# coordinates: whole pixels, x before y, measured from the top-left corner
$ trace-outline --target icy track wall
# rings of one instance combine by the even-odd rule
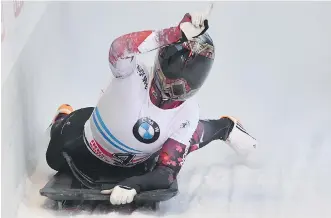
[[[217,52],[212,74],[199,94],[199,98],[202,118],[216,118],[223,114],[236,115],[260,142],[259,152],[264,170],[254,171],[248,168],[221,167],[230,162],[232,151],[219,142],[215,143],[188,157],[187,162],[181,173],[181,183],[197,181],[198,173],[209,176],[214,182],[200,176],[207,186],[194,189],[192,193],[184,185],[180,186],[184,202],[193,202],[198,196],[201,207],[185,204],[181,207],[194,211],[201,209],[200,213],[237,215],[271,217],[329,217],[331,201],[330,139],[331,103],[331,6],[328,2],[216,2],[210,21],[210,33],[216,45]],[[116,36],[133,31],[162,28],[177,24],[184,13],[197,10],[207,3],[137,2],[25,2],[16,19],[13,14],[13,2],[3,2],[2,73],[2,170],[2,217],[14,217],[20,198],[34,193],[23,192],[26,182],[34,182],[31,177],[40,161],[46,146],[40,141],[59,104],[70,103],[76,108],[94,105],[99,97],[101,89],[105,87],[111,78],[107,60],[109,45]],[[229,186],[221,186],[225,181],[230,181]],[[152,54],[145,59],[154,61]],[[215,190],[213,184],[221,188]]]
[[[18,204],[23,193],[25,178],[32,174],[36,165],[36,160],[35,155],[37,151],[36,144],[38,138],[41,132],[43,118],[40,114],[40,110],[44,110],[41,96],[43,87],[39,85],[42,77],[41,72],[38,68],[38,61],[39,52],[33,48],[31,42],[35,41],[35,32],[38,28],[38,24],[46,8],[47,4],[43,3],[33,4],[26,2],[16,1],[1,1],[1,24],[2,28],[1,35],[1,85],[2,109],[1,120],[2,130],[1,134],[2,138],[1,143],[1,173],[2,179],[1,184],[2,212],[1,217],[15,217]],[[34,48],[38,50],[38,45]]]

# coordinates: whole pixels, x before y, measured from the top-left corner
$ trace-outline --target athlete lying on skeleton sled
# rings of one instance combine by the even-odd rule
[[[215,49],[212,39],[206,32],[208,28],[208,22],[202,13],[185,14],[178,26],[163,29],[156,31],[144,31],[127,34],[116,39],[112,42],[109,53],[109,60],[111,71],[115,77],[103,94],[95,107],[81,109],[74,111],[70,105],[61,105],[52,123],[51,132],[51,138],[46,155],[48,166],[57,171],[63,171],[68,170],[68,165],[62,154],[63,150],[70,156],[78,169],[93,178],[101,176],[125,175],[125,179],[121,180],[112,190],[102,190],[101,194],[110,194],[110,202],[115,205],[131,203],[137,193],[152,190],[169,188],[178,175],[186,157],[189,153],[202,147],[214,140],[223,140],[236,151],[244,156],[256,147],[256,140],[246,132],[240,123],[235,118],[227,116],[211,120],[199,120],[199,113],[195,95],[203,84],[212,67],[215,54]],[[138,63],[136,55],[150,51],[158,49],[151,75],[143,63]]]

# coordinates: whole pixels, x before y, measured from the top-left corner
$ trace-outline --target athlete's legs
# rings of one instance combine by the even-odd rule
[[[128,177],[139,175],[145,172],[145,165],[141,164],[130,168],[123,168],[110,165],[100,160],[91,153],[86,146],[83,133],[84,131],[84,126],[86,122],[90,117],[94,109],[93,107],[88,107],[77,110],[69,114],[58,114],[52,126],[51,133],[51,139],[46,154],[46,159],[49,166],[53,169],[57,171],[69,170],[68,165],[62,153],[64,151],[71,157],[76,168],[93,179],[97,180],[102,178],[107,179],[107,178],[116,179],[124,179]]]
[[[78,154],[82,152],[85,145],[82,137],[83,133],[84,125],[91,115],[93,111],[93,107],[87,107],[89,108],[84,108],[74,111],[71,113],[61,113],[57,114],[55,118],[51,127],[51,137],[46,153],[46,160],[49,166],[53,169],[58,171],[62,169],[68,167],[62,153],[64,151],[68,152],[72,151],[76,151],[71,153]]]

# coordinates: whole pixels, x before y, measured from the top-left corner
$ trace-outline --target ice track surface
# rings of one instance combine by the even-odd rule
[[[224,143],[215,142],[188,157],[179,177],[179,195],[167,202],[161,203],[160,211],[155,213],[135,211],[134,217],[172,217],[277,218],[327,218],[331,217],[331,77],[331,2],[216,2],[210,20],[210,33],[216,45],[216,59],[212,74],[199,94],[201,118],[216,118],[224,114],[233,115],[240,118],[245,127],[259,140],[258,152],[254,158],[258,163],[241,163]],[[186,12],[197,10],[207,3],[139,2],[60,2],[48,4],[45,12],[29,38],[14,67],[22,69],[11,73],[8,77],[8,84],[14,77],[23,80],[30,98],[39,109],[36,115],[32,103],[26,102],[26,116],[33,114],[34,119],[27,118],[29,122],[39,121],[33,125],[35,140],[33,154],[26,159],[35,164],[21,181],[24,185],[23,197],[17,210],[17,217],[71,217],[75,212],[58,213],[48,209],[53,205],[38,193],[54,172],[47,167],[44,156],[47,144],[44,132],[59,104],[70,103],[76,108],[94,105],[101,92],[111,78],[107,60],[108,48],[113,39],[122,34],[139,30],[168,27],[177,23]],[[116,213],[106,214],[100,209],[93,212],[92,217],[124,217],[127,215]],[[154,53],[141,57],[152,63]],[[87,214],[82,213],[74,217],[91,217]],[[8,204],[2,196],[2,209]],[[9,185],[11,178],[8,173],[5,179]],[[3,194],[11,195],[2,186]],[[34,88],[30,83],[39,85],[39,89]],[[36,3],[26,2],[27,5]]]

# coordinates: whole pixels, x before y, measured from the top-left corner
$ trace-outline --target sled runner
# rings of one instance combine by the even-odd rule
[[[101,179],[97,181],[93,180],[76,168],[69,155],[62,153],[70,166],[71,172],[60,172],[56,173],[40,191],[41,195],[58,202],[58,209],[62,209],[64,203],[79,201],[79,202],[86,201],[90,201],[109,202],[109,195],[105,195],[100,193],[101,190],[113,188],[119,182],[118,179],[114,178]],[[159,202],[168,200],[178,194],[178,188],[177,181],[174,181],[169,189],[162,189],[142,192],[136,195],[132,204],[137,207],[144,206],[150,207],[155,211],[158,207]]]

